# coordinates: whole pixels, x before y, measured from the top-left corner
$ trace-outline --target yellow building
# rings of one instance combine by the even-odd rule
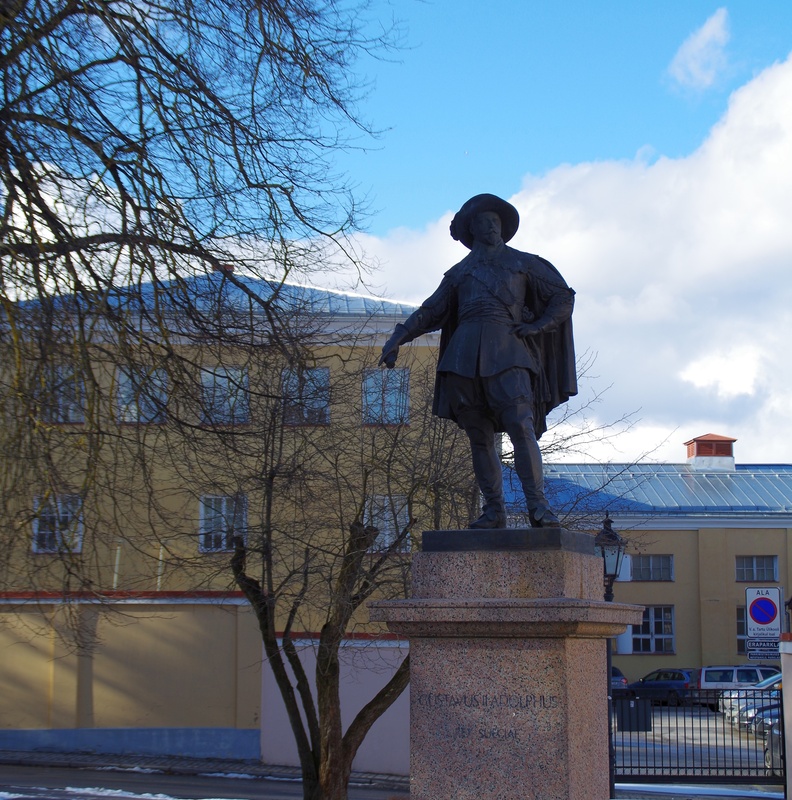
[[[109,327],[66,297],[46,319],[38,305],[22,306],[8,330],[2,401],[2,530],[4,553],[0,566],[0,744],[1,748],[180,754],[260,758],[263,741],[288,741],[263,664],[260,624],[237,585],[230,564],[238,544],[244,543],[247,572],[279,600],[272,623],[308,646],[322,624],[349,528],[357,521],[377,528],[365,569],[379,568],[379,595],[402,596],[407,586],[411,530],[465,524],[477,500],[456,432],[431,418],[430,401],[437,337],[428,336],[404,349],[397,370],[379,369],[376,362],[384,339],[414,309],[400,304],[327,291],[267,283],[221,272],[184,282],[165,293],[171,304],[160,309],[149,286],[125,288],[102,302],[124,315],[124,326]],[[347,650],[374,654],[364,609],[352,619]],[[178,304],[183,292],[189,295],[189,316]],[[382,647],[375,660],[382,671],[388,656]],[[403,656],[400,644],[391,642],[391,656]],[[88,337],[86,348],[73,346],[79,336]]]

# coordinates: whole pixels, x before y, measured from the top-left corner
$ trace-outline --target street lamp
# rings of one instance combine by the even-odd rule
[[[602,530],[596,535],[594,543],[603,560],[605,593],[604,600],[610,602],[614,600],[613,585],[620,571],[626,548],[626,541],[612,527],[612,522],[607,513],[604,521]]]
[[[603,560],[605,594],[603,599],[608,602],[612,602],[614,598],[613,587],[614,581],[618,577],[626,548],[626,542],[612,527],[612,522],[607,511],[602,530],[596,535],[594,543]],[[612,647],[610,639],[606,639],[606,654],[608,697],[608,728],[609,750],[609,798],[615,797],[615,750],[613,740],[612,717],[612,686],[611,682],[612,668]]]

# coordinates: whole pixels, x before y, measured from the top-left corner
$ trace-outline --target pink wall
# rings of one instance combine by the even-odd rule
[[[407,654],[407,643],[356,640],[347,642],[342,648],[342,718],[345,726],[349,724],[359,709],[374,696],[387,681]],[[409,686],[386,713],[375,723],[361,747],[353,765],[354,771],[402,775],[409,775]],[[263,763],[272,765],[299,766],[295,744],[283,703],[271,671],[265,661],[262,671],[261,755]],[[311,641],[307,639],[299,649],[301,659],[311,680],[315,670],[315,659]]]

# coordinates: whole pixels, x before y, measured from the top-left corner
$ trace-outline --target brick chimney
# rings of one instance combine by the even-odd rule
[[[694,469],[706,471],[735,471],[735,465],[733,446],[737,439],[710,433],[695,438],[685,443],[687,450],[687,463]]]

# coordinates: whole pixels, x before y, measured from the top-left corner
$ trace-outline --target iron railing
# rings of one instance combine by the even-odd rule
[[[705,697],[686,692],[671,693],[667,690],[643,690],[616,689],[611,692],[613,767],[615,780],[625,782],[680,782],[785,785],[783,721],[779,689],[774,692],[746,688],[731,697],[719,693]],[[774,721],[769,718],[770,712],[776,715]]]

